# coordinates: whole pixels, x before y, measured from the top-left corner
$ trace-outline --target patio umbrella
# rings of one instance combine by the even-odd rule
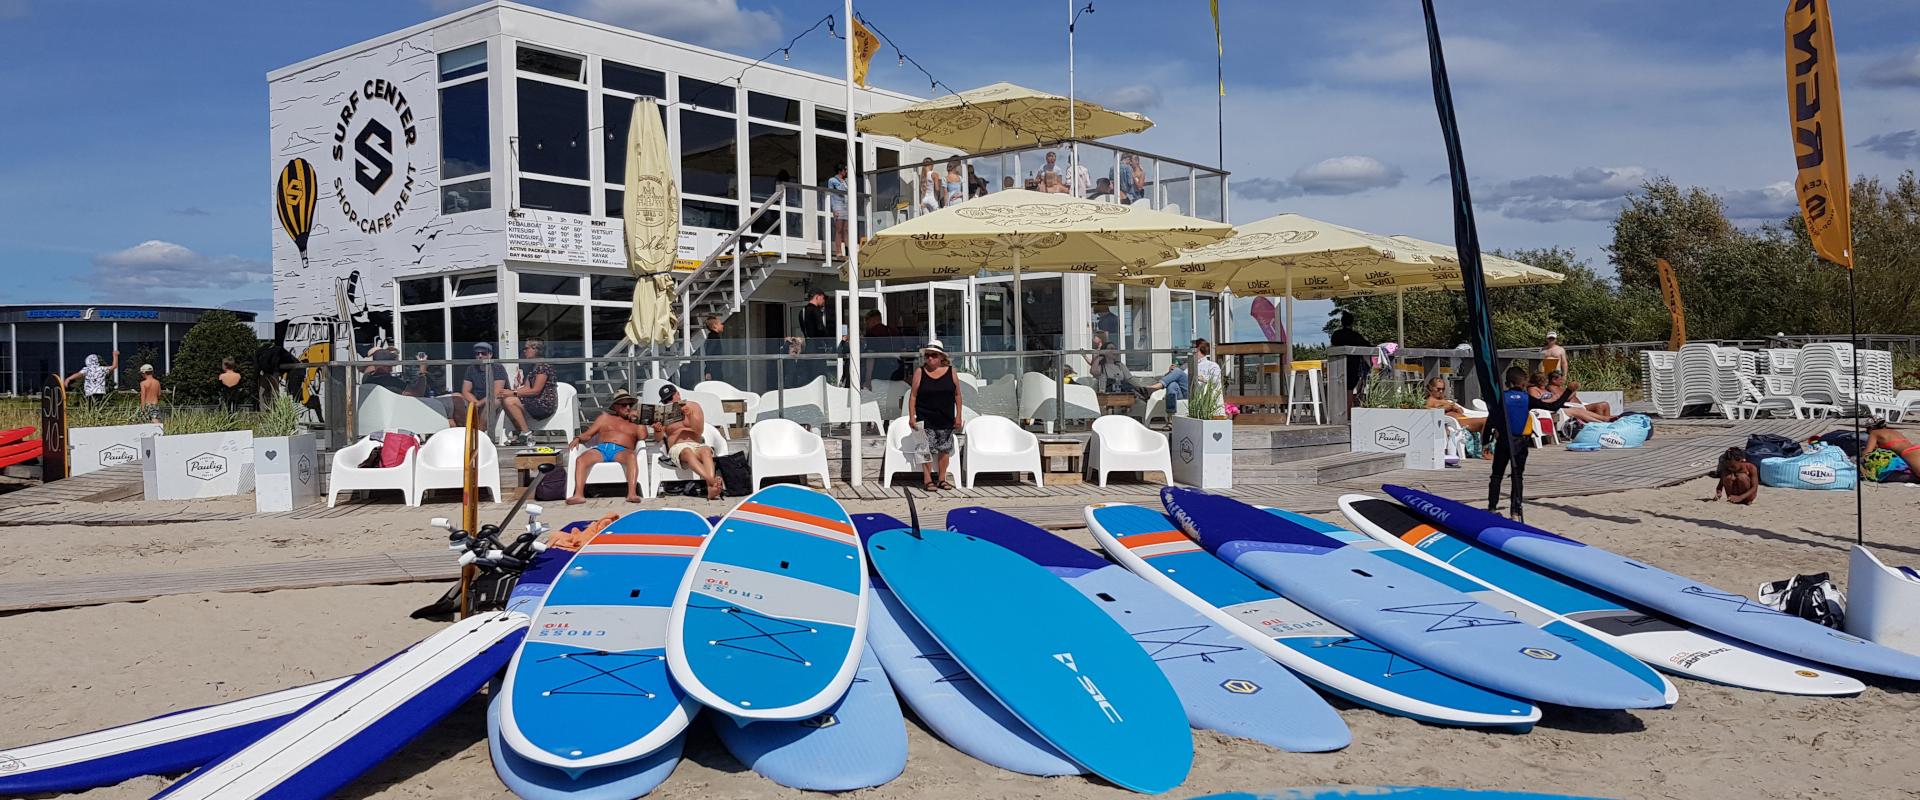
[[[1003,82],[921,102],[893,110],[866,115],[856,122],[860,132],[922,142],[975,153],[1015,147],[1034,146],[1070,138],[1091,139],[1144,131],[1154,123],[1140,114],[1111,110],[1092,102],[1068,98]],[[1069,123],[1069,108],[1074,121]]]
[[[638,346],[673,343],[677,329],[674,306],[675,285],[673,271],[678,249],[679,215],[679,190],[673,175],[664,129],[650,97],[636,97],[629,130],[624,193],[624,220],[628,268],[636,278],[632,312],[626,327],[626,338]]]

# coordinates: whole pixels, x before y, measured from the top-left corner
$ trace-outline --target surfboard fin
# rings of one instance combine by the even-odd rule
[[[902,486],[903,495],[907,501],[912,535],[917,539],[923,538],[920,522],[913,496],[909,487]]]

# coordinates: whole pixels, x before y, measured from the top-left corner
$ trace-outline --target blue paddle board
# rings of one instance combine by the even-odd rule
[[[871,652],[865,650],[852,685],[838,702],[818,716],[801,721],[756,721],[711,714],[714,730],[731,753],[755,772],[782,785],[810,791],[840,792],[882,785],[899,776],[905,767],[908,753],[904,719],[897,699],[879,662]]]
[[[1285,520],[1344,542],[1453,588],[1470,597],[1586,651],[1631,674],[1661,693],[1668,706],[1678,699],[1677,689],[1663,676],[1637,659],[1604,642],[1582,627],[1516,599],[1474,578],[1452,571],[1364,535],[1333,524],[1281,509],[1262,507],[1267,512]]]
[[[1284,591],[1288,597],[1342,626],[1426,665],[1496,691],[1565,706],[1605,709],[1665,707],[1665,694],[1608,662],[1429,578],[1349,544],[1292,523],[1228,497],[1180,487],[1166,487],[1161,492],[1163,503],[1181,527],[1204,548],[1261,582]]]
[[[489,749],[496,774],[507,788],[523,800],[630,800],[650,793],[669,777],[681,759],[685,734],[675,737],[650,754],[631,761],[585,771],[577,775],[530,761],[503,747],[498,735],[489,737]],[[505,701],[505,694],[499,694],[489,703],[487,719],[490,731],[499,729],[499,710]]]
[[[753,493],[718,523],[680,585],[669,616],[667,658],[673,680],[699,702],[727,714],[748,719],[800,720],[817,716],[840,699],[851,685],[864,644],[868,600],[865,556],[847,512],[831,496],[798,485],[778,484]]]
[[[1211,621],[1130,572],[1054,534],[1017,518],[982,507],[963,507],[948,511],[947,528],[1000,545],[1031,560],[1067,582],[1131,634],[1158,666],[1179,695],[1191,726],[1258,741],[1276,748],[1298,752],[1321,752],[1341,749],[1351,743],[1351,732],[1331,706],[1290,672]]]
[[[1390,485],[1383,490],[1427,519],[1443,524],[1456,534],[1619,597],[1755,645],[1845,669],[1909,679],[1920,679],[1920,655],[1908,654],[1768,608],[1740,594],[1707,585],[1635,560],[1421,491]]]
[[[1085,513],[1094,538],[1119,563],[1328,692],[1377,710],[1435,724],[1529,729],[1540,717],[1540,711],[1528,702],[1495,693],[1428,668],[1355,635],[1261,585],[1194,543],[1159,509],[1123,504],[1090,505]]]
[[[1865,686],[1852,677],[1798,659],[1782,656],[1672,619],[1647,612],[1546,575],[1520,562],[1450,535],[1444,528],[1419,519],[1411,510],[1393,501],[1356,494],[1340,498],[1341,511],[1361,532],[1419,558],[1473,578],[1524,603],[1557,616],[1653,666],[1678,675],[1743,688],[1792,694],[1830,696],[1859,694]]]
[[[698,705],[668,680],[665,653],[669,610],[691,560],[710,530],[705,518],[691,511],[666,509],[633,511],[606,528],[579,550],[553,582],[506,674],[499,711],[501,740],[507,749],[534,763],[574,773],[633,760],[651,753],[682,734]]]
[[[1409,787],[1379,786],[1375,787],[1333,787],[1284,789],[1271,792],[1249,793],[1239,792],[1206,796],[1192,800],[1378,800],[1382,799],[1393,800],[1606,800],[1597,797],[1431,787]]]
[[[1053,748],[997,701],[966,672],[938,642],[919,625],[877,575],[870,589],[873,597],[866,646],[875,655],[900,698],[933,733],[958,750],[990,765],[1025,774],[1052,776],[1081,774],[1084,770]],[[879,531],[908,527],[890,516],[878,514],[854,514],[855,527],[864,539]]]

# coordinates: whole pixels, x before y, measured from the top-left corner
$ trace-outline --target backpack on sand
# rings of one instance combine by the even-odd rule
[[[1773,609],[1835,629],[1842,628],[1845,618],[1845,598],[1829,578],[1829,573],[1822,572],[1808,575],[1798,575],[1789,580],[1770,582],[1759,587],[1756,595],[1759,602]]]

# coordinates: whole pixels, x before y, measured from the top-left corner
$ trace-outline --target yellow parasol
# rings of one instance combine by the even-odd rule
[[[629,270],[636,278],[632,314],[626,326],[626,338],[637,346],[673,343],[678,328],[674,311],[675,284],[673,274],[678,247],[679,217],[679,190],[673,174],[664,131],[651,97],[640,97],[636,99],[629,130],[624,193],[624,221]]]
[[[1015,147],[1034,146],[1070,138],[1093,139],[1147,130],[1154,122],[1139,114],[1112,110],[1084,100],[1070,101],[1064,97],[1003,82],[862,117],[856,124],[860,132],[928,143],[976,153]],[[1075,117],[1070,125],[1069,107]]]

